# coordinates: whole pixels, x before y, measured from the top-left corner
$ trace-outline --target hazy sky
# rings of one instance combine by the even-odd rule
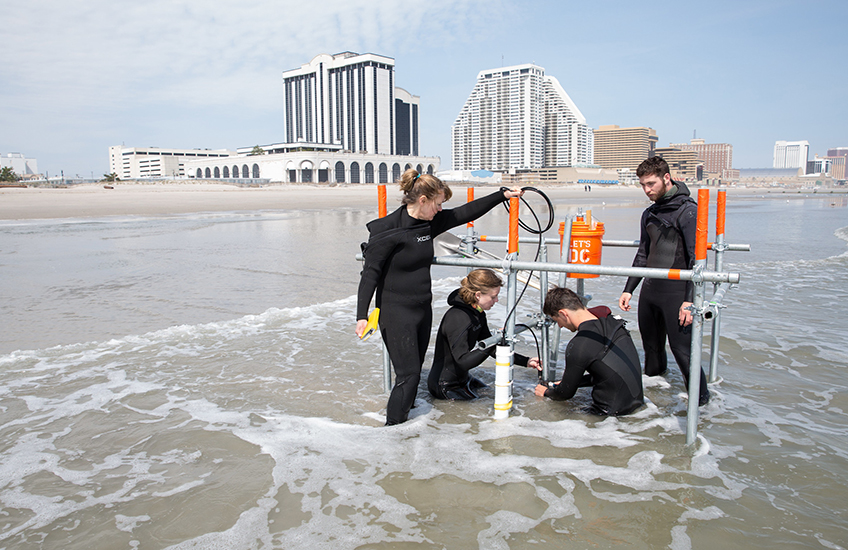
[[[421,154],[441,156],[443,168],[450,168],[450,128],[482,70],[533,62],[558,79],[591,125],[650,126],[658,132],[660,147],[696,137],[733,144],[735,168],[771,166],[775,140],[809,140],[812,154],[825,155],[827,147],[848,146],[848,0],[617,1],[401,0],[246,0],[148,0],[132,2],[117,0],[0,0],[0,153],[18,152],[37,159],[40,172],[98,177],[107,171],[109,145],[226,149],[284,141],[282,72],[309,62],[316,54],[349,51],[380,54],[396,59],[396,84],[421,98]]]

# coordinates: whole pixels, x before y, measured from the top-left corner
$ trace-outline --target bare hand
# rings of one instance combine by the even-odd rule
[[[535,388],[534,392],[536,396],[542,397],[546,396],[545,395],[546,390],[547,392],[548,386],[542,384],[538,384]]]
[[[524,192],[521,188],[515,187],[504,191],[504,197],[507,199],[515,198],[523,196]]]
[[[362,338],[363,334],[364,333],[368,323],[367,319],[359,319],[357,322],[355,331],[357,336],[357,337]]]
[[[684,327],[689,326],[693,321],[693,317],[691,312],[688,308],[692,306],[692,302],[683,302],[680,308],[679,313],[679,324]]]
[[[630,301],[633,294],[627,292],[623,292],[619,299],[619,308],[623,311],[631,311]]]
[[[534,357],[534,358],[529,359],[527,365],[528,368],[534,368],[539,371],[540,371],[542,370],[542,366],[541,362],[538,357]]]

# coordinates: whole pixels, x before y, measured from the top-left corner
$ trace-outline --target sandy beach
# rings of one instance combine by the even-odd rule
[[[186,213],[227,211],[307,209],[349,206],[377,205],[377,186],[372,184],[328,186],[308,185],[279,185],[257,188],[245,188],[213,183],[128,183],[116,182],[110,190],[99,184],[85,184],[67,188],[0,188],[0,220],[75,218],[134,215],[150,216]],[[593,187],[591,192],[586,192],[581,185],[567,186],[540,186],[553,200],[575,198],[601,197],[611,199],[639,200],[645,197],[637,186]],[[813,192],[809,190],[778,189],[729,188],[728,193],[735,196]],[[395,185],[388,185],[388,206],[390,210],[399,203],[400,193]],[[456,205],[465,200],[465,186],[452,186],[455,196],[448,206]],[[495,186],[478,188],[478,197],[491,191]],[[844,194],[846,190],[833,190]]]

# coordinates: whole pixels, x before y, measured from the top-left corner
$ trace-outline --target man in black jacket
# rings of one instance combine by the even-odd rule
[[[653,204],[644,211],[641,220],[640,244],[632,265],[638,267],[689,270],[694,266],[695,237],[697,222],[697,203],[691,198],[689,190],[684,183],[672,180],[667,162],[660,157],[651,157],[640,164],[636,172],[643,190]],[[647,279],[642,286],[638,307],[638,323],[645,354],[645,375],[657,377],[667,370],[666,338],[688,388],[690,358],[692,313],[688,309],[692,302],[694,286],[691,281]],[[629,277],[619,301],[619,307],[624,311],[631,311],[630,300],[642,278]],[[701,370],[699,405],[707,404],[710,397],[705,375]]]
[[[591,386],[593,404],[586,412],[598,415],[624,415],[633,412],[644,403],[638,354],[623,320],[612,316],[609,308],[605,306],[586,309],[578,295],[569,289],[556,287],[547,292],[543,311],[560,326],[578,332],[568,343],[565,354],[565,367],[561,381],[552,387],[540,384],[535,387],[535,394],[558,400],[571,399],[579,387]]]

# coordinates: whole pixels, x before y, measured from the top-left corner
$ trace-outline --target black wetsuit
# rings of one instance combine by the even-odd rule
[[[495,345],[485,350],[476,349],[477,342],[491,336],[487,323],[486,312],[478,310],[464,302],[456,289],[449,295],[447,302],[452,306],[445,314],[440,324],[436,339],[434,360],[428,378],[428,390],[433,397],[441,399],[466,400],[477,398],[474,390],[486,385],[469,375],[469,371],[479,365],[488,357],[494,357]],[[529,358],[516,353],[513,362],[522,366],[527,366]]]
[[[631,413],[644,403],[639,359],[638,354],[623,320],[613,317],[606,306],[589,309],[599,319],[586,321],[579,325],[577,332],[567,345],[565,355],[565,367],[562,380],[558,385],[545,391],[545,396],[557,400],[564,400],[572,398],[579,387],[592,386],[593,405],[585,412],[598,415],[622,415]]]
[[[387,426],[406,421],[415,399],[423,362],[429,341],[432,319],[432,301],[430,268],[434,255],[432,239],[443,232],[478,218],[505,200],[503,191],[498,192],[453,209],[442,210],[430,221],[419,220],[410,216],[405,205],[385,217],[367,223],[370,236],[364,251],[365,259],[358,294],[357,319],[367,319],[369,303],[376,290],[376,307],[381,308],[379,322],[381,333],[396,374],[396,380],[387,405]]]
[[[694,287],[692,282],[660,279],[647,279],[643,284],[638,303],[638,322],[645,355],[645,374],[649,376],[662,375],[667,368],[666,338],[688,387],[691,341],[691,325],[682,328],[679,323],[679,309],[682,303],[692,301]],[[632,265],[636,267],[679,269],[692,269],[694,262],[695,237],[697,222],[697,204],[691,197],[687,186],[681,182],[674,182],[675,187],[643,212],[641,220],[640,244]],[[703,403],[710,398],[706,378],[702,370],[700,376],[700,399]],[[630,277],[627,281],[624,291],[632,294],[642,278]]]

